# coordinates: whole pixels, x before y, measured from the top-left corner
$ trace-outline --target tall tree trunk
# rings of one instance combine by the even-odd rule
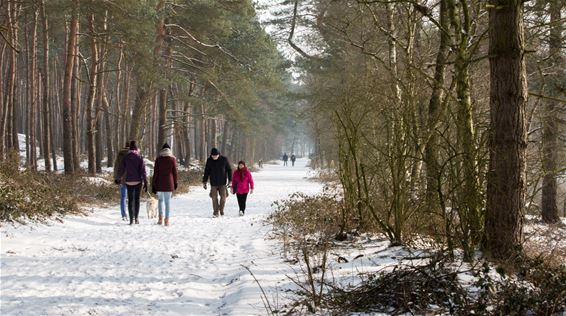
[[[122,83],[123,51],[123,47],[124,46],[120,45],[120,50],[117,62],[116,63],[117,70],[115,80],[115,89],[114,93],[115,95],[113,99],[115,105],[113,106],[115,113],[113,124],[113,127],[115,131],[113,134],[114,136],[114,149],[117,153],[122,147],[124,143],[123,136],[123,130],[121,127],[121,122],[124,118],[121,114],[121,101]]]
[[[201,154],[201,161],[204,162],[206,161],[208,155],[207,132],[207,121],[205,117],[205,106],[206,105],[202,104],[199,106],[200,110],[200,118],[201,116],[200,123],[200,140],[201,150],[200,148]]]
[[[449,13],[456,45],[455,54],[454,79],[456,83],[457,117],[457,141],[458,147],[462,154],[461,162],[463,174],[462,179],[462,186],[458,193],[460,206],[458,210],[462,235],[460,239],[466,260],[471,260],[475,249],[481,238],[482,230],[481,200],[478,165],[475,144],[475,133],[474,129],[470,82],[470,69],[472,53],[470,49],[473,34],[470,34],[472,27],[467,3],[461,3],[456,7],[454,0],[448,0],[449,6]]]
[[[188,168],[192,156],[191,151],[191,147],[192,145],[190,132],[191,118],[191,104],[188,102],[184,102],[183,113],[184,117],[183,122],[184,120],[183,129],[183,136],[185,148],[185,153],[184,158],[185,164]]]
[[[131,117],[129,113],[130,111],[129,107],[130,97],[130,81],[131,71],[128,70],[127,65],[125,65],[124,86],[124,94],[122,110],[121,115],[122,119],[122,123],[120,128],[122,129],[122,137],[121,142],[124,143],[131,140],[128,134],[129,127],[128,122],[131,122]]]
[[[448,14],[447,10],[448,0],[440,0],[440,25],[442,29],[439,30],[440,36],[439,48],[437,53],[432,92],[429,102],[428,108],[427,131],[427,138],[425,148],[424,159],[426,167],[426,176],[427,182],[426,201],[429,211],[437,209],[438,193],[441,188],[439,186],[440,168],[438,160],[438,147],[437,133],[436,129],[443,113],[442,103],[443,101],[443,93],[445,78],[445,70],[448,56],[450,35],[448,32],[449,26]]]
[[[45,10],[45,0],[40,0],[40,8],[43,32],[43,71],[42,75],[43,95],[43,123],[43,155],[45,166],[45,170],[49,173],[51,170],[51,126],[50,122],[51,112],[51,104],[49,98],[49,92],[51,88],[49,84],[49,33],[48,22]]]
[[[102,44],[100,46],[100,50],[99,57],[101,61],[99,67],[100,71],[99,78],[100,79],[98,87],[99,91],[98,95],[101,113],[104,117],[106,151],[107,167],[112,167],[114,158],[113,155],[113,151],[112,128],[110,118],[110,105],[107,94],[108,72],[107,73],[108,38],[109,40],[108,31],[108,11],[105,11],[102,27],[104,35]],[[100,141],[100,158],[102,158],[102,141]],[[103,166],[97,164],[97,172],[102,172],[101,167]],[[98,133],[102,138],[102,129],[98,129]],[[99,117],[101,123],[102,119]]]
[[[30,153],[29,158],[29,165],[31,170],[37,171],[37,165],[36,122],[38,103],[37,67],[37,37],[38,11],[36,8],[33,13],[33,21],[32,26],[30,60],[29,82],[30,108],[28,125],[29,124]]]
[[[222,135],[221,152],[226,153],[227,153],[227,146],[228,134],[230,126],[230,121],[228,120],[226,120],[224,124]]]
[[[142,85],[138,85],[136,93],[136,98],[131,118],[129,122],[130,126],[128,137],[131,140],[135,140],[139,141],[142,135],[142,124],[145,119],[145,115],[148,101],[151,96],[150,87],[147,85],[140,84]]]
[[[88,169],[89,174],[94,175],[96,174],[97,168],[96,151],[95,142],[96,126],[94,114],[98,77],[98,53],[96,37],[94,26],[94,14],[89,15],[89,29],[91,52],[91,60],[89,72],[89,91],[86,106],[87,136]]]
[[[544,100],[542,147],[542,165],[544,173],[542,188],[542,218],[545,223],[556,223],[560,221],[557,205],[557,184],[558,138],[559,132],[558,127],[557,110],[559,106],[558,102],[554,100]],[[551,64],[549,68],[554,70],[552,75],[547,76],[549,90],[547,94],[551,96],[558,97],[564,88],[564,82],[561,81],[560,70],[564,68],[563,56],[561,52],[562,44],[563,21],[561,19],[561,11],[564,5],[564,1],[560,0],[551,0],[549,8],[550,15],[549,61]]]
[[[158,155],[161,147],[167,140],[167,132],[168,128],[166,127],[167,121],[167,89],[160,89],[159,91],[158,104],[159,108],[158,119],[158,138],[156,146],[156,150],[155,154]]]
[[[5,151],[5,132],[4,117],[6,102],[7,92],[5,95],[4,88],[4,72],[5,64],[4,62],[5,58],[4,58],[7,46],[7,43],[4,43],[0,51],[0,162],[4,161]],[[3,4],[0,8],[4,8]]]
[[[73,73],[73,77],[74,79],[71,88],[71,102],[72,106],[71,110],[72,124],[72,138],[73,158],[74,170],[77,171],[81,170],[80,165],[82,149],[81,146],[81,141],[83,133],[81,127],[81,118],[82,114],[81,107],[81,83],[80,76],[81,72],[80,53],[80,46],[79,39],[78,36],[74,54],[75,58]],[[80,18],[77,27],[77,34],[80,34]]]
[[[210,145],[211,149],[213,147],[217,148],[218,147],[217,140],[217,119],[215,118],[209,120],[210,126],[210,136],[211,140]]]
[[[17,112],[16,108],[17,98],[17,62],[19,42],[18,41],[18,17],[20,9],[20,6],[17,1],[12,0],[8,2],[8,19],[10,42],[10,63],[9,67],[7,89],[8,87],[4,117],[4,124],[6,124],[6,136],[5,140],[6,144],[6,148],[10,151],[16,151],[18,154],[14,155],[10,159],[16,159],[19,163],[19,145],[17,127]]]
[[[58,59],[54,57],[53,61],[54,65],[53,70],[53,79],[52,77],[53,88],[51,92],[51,111],[50,122],[49,122],[51,126],[50,130],[51,148],[51,152],[53,163],[53,170],[58,172],[57,153],[57,149],[60,148],[56,140],[61,138],[54,136],[59,134],[58,128],[62,124],[58,124],[58,119],[60,119],[61,99],[59,93],[62,90],[60,86],[61,82],[60,77],[60,73],[58,65]]]
[[[492,257],[503,260],[508,258],[520,249],[522,238],[522,214],[524,202],[526,136],[525,123],[525,105],[527,101],[527,87],[524,57],[523,0],[501,0],[492,2],[489,6],[489,50],[490,72],[490,114],[489,145],[490,153],[487,189],[486,236],[485,247]]]
[[[72,77],[75,60],[74,52],[76,51],[78,25],[79,21],[79,0],[73,0],[73,13],[70,25],[69,35],[66,60],[63,90],[63,148],[65,171],[66,174],[74,174],[73,148],[72,141],[73,136],[72,123],[72,111],[71,94],[73,77]]]

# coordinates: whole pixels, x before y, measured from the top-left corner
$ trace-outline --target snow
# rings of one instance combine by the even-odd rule
[[[97,185],[107,185],[112,184],[112,182],[108,180],[101,177],[85,177],[84,179],[90,183]]]
[[[0,314],[5,315],[254,315],[266,314],[261,298],[261,290],[244,266],[249,267],[264,288],[272,304],[284,304],[286,289],[295,287],[286,276],[294,271],[282,258],[282,246],[280,242],[266,238],[272,227],[264,222],[272,210],[271,203],[297,191],[313,194],[321,191],[321,184],[308,179],[307,159],[300,159],[294,168],[267,164],[262,171],[253,174],[257,190],[248,198],[248,208],[244,217],[239,217],[235,196],[229,196],[224,218],[212,218],[211,201],[203,187],[191,187],[190,192],[175,195],[172,201],[171,227],[163,227],[146,218],[145,202],[142,202],[139,225],[130,226],[121,221],[119,208],[94,208],[89,216],[68,216],[63,223],[53,221],[46,225],[18,226],[1,227],[0,276],[1,283]]]

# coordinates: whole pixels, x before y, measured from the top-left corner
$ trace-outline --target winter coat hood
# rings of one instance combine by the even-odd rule
[[[172,151],[170,148],[165,148],[161,150],[160,149],[159,156],[164,157],[168,157],[173,156]]]

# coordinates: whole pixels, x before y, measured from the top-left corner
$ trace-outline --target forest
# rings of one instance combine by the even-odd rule
[[[257,0],[1,0],[0,5],[0,207],[0,220],[8,221],[40,207],[25,201],[25,189],[16,200],[11,190],[29,186],[26,177],[42,182],[58,181],[69,187],[53,209],[78,209],[71,189],[81,177],[103,177],[113,167],[117,152],[130,140],[138,141],[143,156],[151,160],[169,142],[180,166],[187,168],[187,186],[199,183],[197,175],[213,147],[234,161],[243,160],[261,173],[258,161],[276,163],[285,152],[308,160],[309,169],[323,188],[315,195],[298,191],[289,197],[270,200],[275,211],[264,214],[275,236],[294,251],[293,260],[301,264],[300,298],[282,308],[275,308],[262,288],[262,302],[268,314],[381,312],[426,314],[434,304],[449,314],[485,313],[512,315],[534,314],[551,315],[566,311],[566,161],[565,157],[566,83],[566,0]],[[328,281],[330,254],[341,247],[352,249],[363,236],[380,236],[389,246],[425,250],[430,256],[425,269],[405,268],[374,276],[353,290]],[[474,297],[462,289],[449,263],[469,264],[483,292]],[[112,185],[83,189],[95,200],[118,199]],[[413,283],[424,284],[422,291],[433,294],[435,286],[456,294],[401,297]],[[489,269],[510,278],[504,282],[483,271]],[[53,198],[61,193],[46,189]],[[531,282],[525,286],[508,280]],[[399,287],[382,288],[392,282]]]

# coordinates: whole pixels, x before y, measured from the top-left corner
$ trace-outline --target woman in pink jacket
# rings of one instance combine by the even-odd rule
[[[254,188],[254,184],[252,176],[250,171],[248,170],[244,161],[239,161],[237,170],[234,171],[232,179],[232,194],[236,194],[239,206],[239,215],[243,216],[245,212],[248,193],[253,193]]]

